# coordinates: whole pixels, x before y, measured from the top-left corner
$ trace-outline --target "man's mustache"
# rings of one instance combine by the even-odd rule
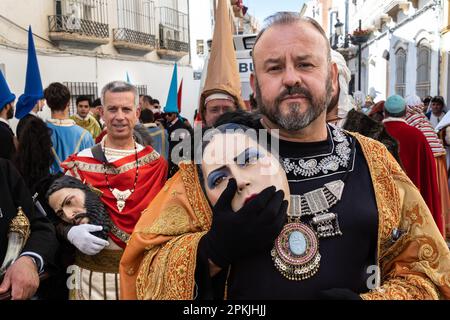
[[[294,86],[290,87],[286,87],[282,92],[275,100],[276,104],[280,104],[282,100],[283,100],[287,97],[293,95],[302,95],[306,98],[311,101],[312,100],[312,96],[309,90],[303,87],[297,86]]]

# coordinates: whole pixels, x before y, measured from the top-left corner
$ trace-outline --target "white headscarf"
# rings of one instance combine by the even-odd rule
[[[447,112],[438,124],[435,129],[436,132],[438,132],[442,129],[450,125],[450,112]]]
[[[421,99],[416,95],[408,95],[405,100],[407,106],[418,106],[423,105],[423,103]]]
[[[331,50],[331,58],[332,62],[336,63],[338,70],[338,79],[340,91],[339,95],[338,108],[338,118],[345,119],[349,111],[356,108],[353,101],[351,97],[348,93],[348,85],[351,79],[351,73],[349,69],[343,56],[335,50]]]

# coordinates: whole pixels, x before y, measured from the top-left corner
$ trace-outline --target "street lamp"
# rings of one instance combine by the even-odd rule
[[[335,27],[335,31],[337,36],[340,37],[338,36],[342,36],[344,35],[344,31],[343,28],[344,24],[338,19],[337,18],[337,22],[334,27]]]
[[[335,16],[337,20],[338,21],[339,21],[338,14],[339,16],[339,12],[335,10],[331,11],[330,12],[330,19],[329,17],[330,25],[329,24],[330,32],[330,38],[329,36],[330,46],[334,48],[335,48],[336,45],[337,47],[336,34],[337,33],[333,34],[333,29],[332,31],[333,25],[333,16]],[[334,45],[333,43],[334,41]]]
[[[355,31],[353,35],[349,34],[343,30],[344,24],[337,18],[337,22],[334,26],[335,32],[333,36],[334,40],[334,44],[332,46],[333,49],[340,51],[343,55],[349,51],[345,50],[349,47],[349,41],[358,48],[357,52],[358,58],[358,90],[361,90],[361,75],[362,45],[369,39],[370,35],[368,34],[362,34],[362,32],[368,30],[362,30],[361,25],[361,20],[359,20],[359,28],[357,29],[358,35]],[[343,46],[344,50],[340,50],[343,44],[339,45],[339,39],[343,39],[345,41]]]
[[[344,34],[343,28],[344,24],[341,22],[340,22],[339,18],[337,18],[337,22],[334,26],[335,30],[334,38],[334,42],[333,49],[337,49],[339,42],[340,36],[341,38]]]
[[[357,35],[355,31],[354,34],[351,38],[353,44],[358,45],[358,90],[361,90],[361,68],[362,48],[362,44],[366,42],[369,39],[370,35],[367,31],[368,30],[364,30],[364,34],[361,25],[361,20],[359,20],[359,22],[358,34]]]

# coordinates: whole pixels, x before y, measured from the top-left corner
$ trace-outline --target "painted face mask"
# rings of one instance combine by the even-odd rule
[[[243,132],[248,128],[239,125],[240,130],[226,130],[226,132],[220,132],[220,126],[218,132],[212,135],[209,143],[204,147],[201,167],[203,174],[203,179],[205,192],[212,206],[214,206],[227,185],[230,178],[236,179],[238,189],[232,201],[232,210],[237,211],[254,198],[263,190],[271,186],[275,186],[277,190],[283,190],[285,194],[285,199],[289,200],[289,188],[285,172],[276,157],[258,143],[252,136]]]

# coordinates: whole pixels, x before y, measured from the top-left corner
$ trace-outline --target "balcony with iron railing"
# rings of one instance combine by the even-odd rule
[[[109,40],[108,9],[108,0],[54,0],[55,8],[55,15],[48,16],[49,32],[49,38],[54,41],[63,42],[70,44],[80,45],[79,43],[89,44],[90,46],[95,45],[107,44]]]
[[[177,60],[189,53],[188,26],[188,15],[179,11],[166,7],[160,7],[159,10],[160,21],[159,28],[159,47],[157,52],[160,57],[164,59]]]
[[[142,51],[151,51],[155,49],[156,43],[156,38],[154,35],[130,29],[126,28],[120,28],[116,29],[113,29],[113,38],[114,36],[113,44],[116,48],[121,49],[128,49]]]
[[[113,29],[113,44],[117,49],[130,50],[145,52],[149,52],[155,49],[156,45],[156,38],[154,30],[155,23],[154,4],[152,1],[136,0],[117,0],[118,28]]]
[[[52,16],[48,16],[49,30],[49,38],[54,41],[71,41],[95,44],[107,44],[109,41],[109,29],[108,24],[89,20],[76,18],[72,16],[62,15],[54,15]]]

